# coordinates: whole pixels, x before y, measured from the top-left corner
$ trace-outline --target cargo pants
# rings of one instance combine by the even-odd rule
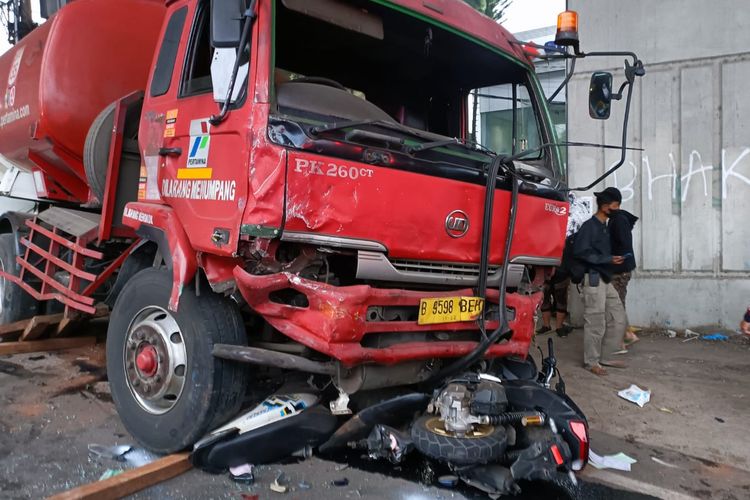
[[[605,283],[600,279],[596,287],[590,286],[589,274],[586,274],[583,281],[584,317],[584,366],[589,369],[603,361],[610,361],[612,354],[620,349],[627,325],[625,310],[619,295],[612,283]]]

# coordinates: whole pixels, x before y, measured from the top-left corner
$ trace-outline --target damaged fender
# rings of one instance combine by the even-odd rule
[[[144,239],[157,243],[162,256],[168,268],[172,269],[173,281],[169,304],[169,310],[177,311],[180,296],[185,285],[193,279],[197,269],[196,255],[190,243],[186,233],[174,210],[168,206],[149,203],[131,202],[125,206],[122,219],[123,224],[134,229],[137,235]]]

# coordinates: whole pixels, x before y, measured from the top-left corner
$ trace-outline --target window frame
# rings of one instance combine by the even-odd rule
[[[188,77],[194,65],[195,52],[198,39],[201,35],[203,30],[207,29],[209,33],[209,44],[210,42],[210,0],[200,0],[197,4],[191,25],[190,34],[185,50],[185,54],[182,71],[180,79],[180,86],[178,94],[178,98],[188,98],[213,93],[213,81],[208,89],[190,92],[188,82],[193,81]],[[205,15],[205,27],[199,26]],[[199,30],[199,27],[204,29]]]
[[[179,47],[185,27],[188,11],[188,7],[184,6],[174,11],[167,22],[158,53],[154,70],[149,88],[149,95],[153,98],[164,96],[169,92],[171,86],[179,52]],[[179,27],[176,26],[179,20]],[[170,39],[175,37],[176,34],[176,39]]]

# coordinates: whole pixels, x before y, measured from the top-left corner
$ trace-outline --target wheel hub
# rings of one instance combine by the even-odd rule
[[[426,422],[426,426],[429,431],[435,434],[447,437],[473,439],[482,438],[491,435],[494,430],[494,427],[489,425],[475,425],[473,430],[471,430],[463,435],[459,435],[446,429],[445,424],[438,416],[430,419]]]
[[[151,345],[147,344],[141,348],[139,353],[136,358],[136,366],[141,373],[147,377],[153,377],[156,373],[158,369],[158,357],[156,349]]]
[[[181,329],[174,318],[168,311],[156,306],[151,306],[139,311],[129,326],[123,353],[127,384],[135,399],[143,409],[152,414],[159,415],[167,412],[176,404],[185,386],[187,363],[187,353]]]

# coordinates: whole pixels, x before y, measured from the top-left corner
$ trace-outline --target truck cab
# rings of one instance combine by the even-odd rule
[[[187,436],[176,441],[141,430],[143,422],[165,410],[174,413],[188,388],[185,377],[166,372],[158,383],[152,377],[190,357],[184,342],[172,343],[170,329],[182,328],[180,316],[197,314],[184,300],[193,302],[209,292],[226,301],[244,326],[229,339],[213,338],[214,352],[199,354],[217,366],[248,357],[248,348],[301,354],[318,362],[320,373],[330,373],[340,396],[331,407],[344,412],[350,393],[425,381],[451,360],[471,354],[484,334],[502,322],[500,303],[506,304],[512,336],[488,348],[485,357],[527,356],[540,294],[535,291],[548,269],[559,263],[568,216],[562,165],[542,90],[524,51],[505,30],[461,2],[297,0],[263,0],[228,6],[206,0],[170,0],[143,103],[139,133],[141,163],[137,199],[125,205],[123,221],[137,236],[158,246],[159,271],[168,301],[134,310],[137,275],[126,286],[114,307],[108,341],[114,372],[124,372],[122,394],[136,400],[114,397],[119,406],[136,404],[145,414],[124,425],[155,449],[172,450],[194,441],[216,414],[202,410]],[[499,175],[494,192],[486,297],[477,297],[487,176],[494,157],[516,155],[525,150],[533,151],[515,162],[517,175]],[[491,126],[488,144],[478,144],[478,97],[496,99],[504,117]],[[503,266],[513,183],[519,183],[517,220],[508,265]],[[253,363],[270,364],[259,350]]]

